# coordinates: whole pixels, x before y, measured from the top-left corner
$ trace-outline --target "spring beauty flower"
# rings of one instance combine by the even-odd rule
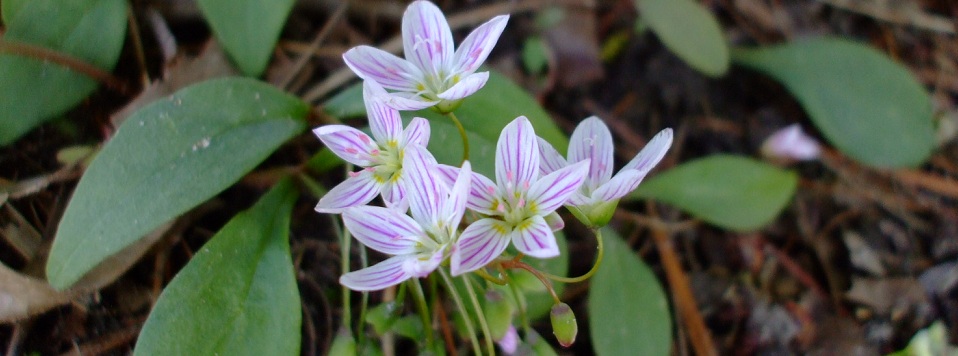
[[[804,132],[799,124],[796,123],[779,130],[774,133],[766,139],[761,147],[761,152],[764,156],[777,159],[792,160],[814,160],[819,158],[821,154],[821,148],[819,143],[815,139]]]
[[[495,159],[496,183],[480,174],[474,173],[467,207],[487,217],[472,223],[463,231],[455,246],[450,267],[453,275],[460,275],[483,267],[501,254],[511,241],[519,252],[537,258],[550,258],[558,255],[559,251],[552,228],[546,218],[567,201],[579,188],[588,172],[589,161],[578,162],[540,177],[540,161],[538,145],[533,128],[527,118],[520,116],[504,128],[498,140]]]
[[[458,227],[464,213],[472,173],[470,163],[465,161],[452,187],[448,185],[437,174],[436,161],[426,149],[420,146],[407,147],[404,163],[408,178],[403,180],[408,197],[410,216],[399,210],[384,207],[366,206],[349,208],[343,214],[344,224],[358,241],[370,248],[393,256],[373,266],[344,274],[340,279],[341,284],[353,290],[362,291],[380,290],[411,278],[422,278],[434,271],[446,257],[450,246],[457,236]]]
[[[672,142],[672,130],[668,128],[661,131],[647,144],[645,148],[616,174],[612,175],[614,153],[612,136],[608,128],[599,118],[592,116],[582,121],[576,128],[571,136],[568,151],[568,160],[564,158],[547,142],[539,137],[538,141],[542,164],[540,166],[540,174],[548,174],[573,164],[586,161],[590,162],[588,174],[580,189],[569,200],[567,204],[572,212],[587,225],[600,226],[607,224],[619,200],[631,191],[635,190],[651,169],[655,167],[664,156]]]
[[[377,82],[386,89],[394,90],[389,101],[390,105],[400,110],[417,110],[433,106],[440,112],[450,112],[458,106],[462,99],[478,91],[488,81],[488,72],[475,73],[476,69],[485,61],[508,22],[509,15],[498,16],[483,24],[470,33],[455,51],[451,30],[441,10],[429,1],[413,1],[405,11],[402,21],[402,36],[406,60],[371,46],[360,46],[350,49],[343,56],[345,62],[361,79]]]
[[[385,103],[385,90],[374,82],[365,81],[363,91],[372,137],[357,129],[344,125],[328,125],[317,128],[313,131],[323,143],[339,157],[363,169],[357,172],[351,172],[346,180],[335,187],[321,198],[315,210],[324,213],[340,213],[346,208],[366,204],[381,194],[386,205],[403,210],[406,208],[404,187],[400,182],[403,175],[402,163],[405,150],[412,145],[426,146],[430,135],[430,128],[427,120],[422,118],[414,118],[404,131],[399,113]]]

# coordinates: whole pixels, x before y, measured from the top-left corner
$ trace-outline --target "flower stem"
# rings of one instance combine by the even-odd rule
[[[468,293],[473,307],[475,311],[481,328],[484,335],[484,340],[489,354],[494,356],[494,346],[489,326],[482,309],[480,305],[473,286],[474,281],[467,274],[462,277]]]
[[[523,329],[527,336],[532,329],[528,318],[527,309],[527,303],[525,298],[525,294],[521,291],[516,283],[508,283],[509,286],[516,301],[518,308],[518,315],[522,325]]]
[[[464,128],[459,120],[453,112],[447,112],[446,116],[450,118],[456,126],[458,130],[462,140],[463,144],[463,163],[469,159],[469,144],[465,129]]]
[[[410,278],[409,282],[411,286],[412,294],[415,300],[418,311],[422,319],[423,325],[423,329],[426,334],[426,341],[427,349],[431,351],[434,349],[433,333],[430,320],[431,320],[428,306],[426,304],[425,296],[422,287],[417,278]]]
[[[462,300],[458,292],[457,291],[453,282],[445,270],[441,268],[437,269],[445,284],[447,289],[448,290],[461,314],[473,347],[476,353],[481,353],[481,347],[477,338],[475,328]]]
[[[334,231],[342,231],[342,233],[338,234],[341,238],[340,244],[341,248],[341,268],[342,274],[349,272],[350,262],[351,237],[349,231],[339,225],[337,220],[333,218],[333,223],[338,226]],[[343,318],[342,316],[343,325],[347,330],[351,330],[351,310],[350,291],[347,287],[343,286],[342,288]]]
[[[544,285],[556,304],[561,303],[561,301],[553,288],[551,281],[544,275],[544,273],[525,263],[517,260],[511,260],[513,261],[501,262],[504,268],[517,268],[525,270],[529,272],[538,279]]]
[[[509,282],[507,280],[495,277],[491,275],[483,269],[481,268],[479,269],[474,271],[475,273],[485,280],[498,285],[505,285]]]
[[[565,283],[575,283],[583,281],[591,277],[596,273],[600,266],[604,256],[604,245],[600,230],[601,229],[595,228],[592,230],[597,240],[597,255],[595,263],[588,272],[581,276],[572,278],[553,275],[546,272],[540,272],[546,277],[553,280]]]

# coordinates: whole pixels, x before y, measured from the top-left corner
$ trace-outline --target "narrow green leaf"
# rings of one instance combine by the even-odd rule
[[[363,98],[363,84],[360,82],[341,91],[326,101],[323,105],[323,109],[329,115],[341,119],[366,116],[365,106]]]
[[[665,46],[693,68],[704,74],[714,77],[722,76],[727,72],[729,65],[729,52],[728,45],[718,21],[709,10],[694,0],[635,0],[643,22],[654,31]]]
[[[288,15],[295,1],[291,0],[197,0],[198,4],[204,15],[210,24],[215,35],[224,48],[244,74],[251,76],[259,76],[266,67],[271,56],[274,47]]]
[[[163,291],[142,330],[134,351],[136,355],[299,355],[300,333],[301,316],[300,300],[290,253],[288,235],[291,211],[297,195],[295,188],[289,179],[284,179],[251,208],[237,215],[205,245]]]
[[[60,223],[47,266],[47,279],[57,288],[66,288],[104,259],[131,244],[158,226],[217,194],[238,180],[292,136],[302,131],[308,108],[304,103],[264,83],[249,79],[229,78],[201,83],[187,88],[140,110],[127,119],[94,160],[80,181]]]
[[[590,334],[596,355],[669,355],[672,342],[671,337],[672,322],[665,292],[651,269],[635,255],[631,248],[611,229],[602,229],[605,246],[605,258],[596,275],[592,277],[588,295],[589,301],[587,306],[589,317]]]
[[[58,51],[108,71],[114,67],[121,51],[126,30],[126,0],[83,0],[69,1],[47,0],[5,0],[3,4],[3,18],[6,29],[2,41],[27,43]],[[0,105],[0,145],[9,144],[39,124],[65,112],[89,95],[98,86],[95,80],[56,64],[10,54],[1,54],[0,59]]]
[[[695,216],[715,225],[733,230],[746,231],[758,229],[776,217],[793,197],[797,184],[797,175],[793,172],[785,171],[770,165],[749,158],[727,155],[716,155],[685,163],[658,175],[640,185],[634,197],[650,198],[675,205]]]
[[[906,167],[919,165],[929,157],[935,144],[931,101],[927,92],[906,68],[868,46],[837,38],[821,38],[769,47],[734,51],[733,56],[737,63],[764,73],[781,82],[800,102],[811,119],[829,141],[848,155],[866,164],[881,167]]]

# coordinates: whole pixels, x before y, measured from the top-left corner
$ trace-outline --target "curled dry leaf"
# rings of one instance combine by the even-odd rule
[[[173,222],[165,224],[134,244],[107,259],[82,278],[71,288],[61,291],[57,291],[44,280],[24,275],[0,263],[0,323],[6,323],[15,322],[44,312],[60,305],[68,303],[76,297],[98,290],[110,284],[129,269],[136,262],[172,227]]]

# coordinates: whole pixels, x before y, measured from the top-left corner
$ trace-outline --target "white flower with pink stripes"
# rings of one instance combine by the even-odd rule
[[[583,213],[592,226],[604,226],[609,220],[619,199],[636,189],[647,174],[658,164],[672,144],[673,136],[672,130],[668,128],[661,131],[644,147],[638,155],[629,162],[616,174],[612,175],[614,149],[612,137],[608,128],[599,118],[592,116],[582,121],[573,132],[568,150],[568,160],[558,153],[549,143],[542,139],[538,139],[542,163],[539,167],[541,174],[549,174],[565,167],[583,162],[590,162],[587,177],[581,187],[570,199],[567,205],[573,208],[569,210],[581,218]]]
[[[588,172],[589,162],[584,161],[573,164],[540,177],[540,162],[538,143],[532,126],[526,117],[518,117],[504,128],[498,140],[495,159],[496,183],[480,174],[474,173],[467,207],[487,217],[472,223],[464,230],[455,244],[450,267],[453,275],[458,275],[479,269],[492,261],[504,252],[510,240],[519,252],[537,258],[548,258],[557,256],[559,251],[553,231],[553,225],[546,220],[559,217],[553,212],[565,203],[579,188]],[[445,169],[444,175],[450,176],[455,169]]]
[[[497,16],[477,28],[465,38],[455,51],[452,33],[444,15],[437,6],[427,1],[413,1],[405,11],[402,21],[402,38],[406,60],[371,46],[359,46],[351,49],[343,55],[345,63],[361,78],[367,81],[376,81],[385,88],[396,91],[391,94],[390,105],[400,110],[417,110],[434,106],[441,112],[453,111],[464,98],[478,91],[488,81],[488,72],[474,73],[488,56],[508,22],[509,15]]]
[[[472,172],[469,162],[464,162],[453,184],[449,185],[440,178],[436,161],[426,149],[420,146],[408,147],[403,161],[407,176],[403,183],[408,194],[410,216],[396,209],[368,206],[348,208],[342,215],[346,227],[358,241],[370,248],[393,256],[373,266],[344,274],[340,279],[341,284],[351,289],[359,291],[380,290],[411,278],[422,278],[433,272],[448,255],[449,248],[456,239],[459,225],[464,213]]]
[[[315,211],[326,213],[340,213],[346,208],[366,204],[381,194],[386,205],[403,210],[406,208],[404,187],[401,181],[403,174],[402,164],[404,151],[410,146],[415,145],[424,146],[429,142],[430,128],[427,120],[422,118],[414,118],[404,130],[399,113],[393,108],[385,104],[386,94],[384,89],[374,82],[365,81],[363,94],[372,137],[357,129],[344,125],[327,125],[317,128],[313,131],[323,143],[339,157],[363,169],[356,172],[351,172],[346,180],[332,189],[320,199]]]

